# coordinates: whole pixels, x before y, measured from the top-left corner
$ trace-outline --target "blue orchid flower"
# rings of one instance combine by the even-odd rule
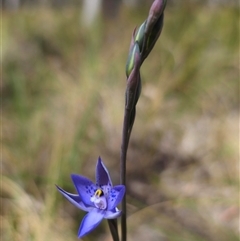
[[[108,171],[99,156],[96,167],[96,184],[87,178],[83,176],[75,174],[72,174],[71,177],[75,187],[78,194],[69,193],[64,190],[56,185],[58,191],[74,205],[80,209],[89,213],[83,218],[78,233],[78,237],[81,238],[90,232],[99,225],[103,218],[108,219],[115,219],[121,215],[121,211],[116,207],[121,201],[125,193],[125,185],[118,185],[113,187]]]

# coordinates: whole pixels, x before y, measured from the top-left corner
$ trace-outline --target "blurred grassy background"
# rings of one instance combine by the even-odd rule
[[[84,213],[74,207],[57,192],[54,185],[56,183],[70,192],[75,192],[69,176],[72,172],[82,174],[94,179],[96,158],[100,155],[109,169],[114,183],[119,184],[119,158],[124,101],[125,81],[125,65],[132,32],[135,26],[139,25],[147,18],[148,8],[127,9],[123,7],[117,19],[108,20],[100,17],[91,29],[87,29],[80,25],[79,8],[67,7],[57,9],[33,7],[12,12],[2,11],[2,58],[3,80],[1,88],[2,92],[2,132],[3,136],[2,149],[1,236],[5,241],[40,240],[77,240],[77,230]],[[128,178],[129,240],[192,241],[233,241],[239,239],[239,128],[239,117],[238,113],[239,101],[239,9],[232,7],[211,7],[187,4],[183,6],[170,6],[166,8],[164,29],[160,38],[153,51],[143,65],[141,71],[143,83],[142,93],[137,108],[137,115],[128,154]],[[105,221],[100,227],[83,240],[111,240]]]

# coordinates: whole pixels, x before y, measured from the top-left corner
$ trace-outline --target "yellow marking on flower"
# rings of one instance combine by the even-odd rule
[[[97,189],[95,193],[95,197],[96,196],[100,197],[104,195],[104,193],[102,189]]]

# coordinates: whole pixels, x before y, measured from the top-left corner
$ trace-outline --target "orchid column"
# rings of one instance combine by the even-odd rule
[[[166,4],[167,0],[155,0],[151,6],[147,20],[136,30],[136,28],[133,32],[129,53],[126,66],[127,85],[125,95],[125,107],[123,124],[122,139],[120,162],[121,162],[121,178],[120,182],[122,185],[126,185],[126,162],[128,145],[131,133],[132,128],[134,123],[136,111],[136,105],[138,101],[141,91],[141,81],[140,68],[143,62],[147,57],[153,48],[157,40],[161,33],[163,25],[164,15],[164,11]],[[127,241],[127,233],[126,210],[126,193],[123,198],[122,205],[121,228],[121,237],[122,241]]]

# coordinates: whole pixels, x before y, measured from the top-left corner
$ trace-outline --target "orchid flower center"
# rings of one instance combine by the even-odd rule
[[[106,196],[105,198],[103,190],[99,188],[100,189],[97,189],[95,193],[91,198],[91,200],[90,198],[91,202],[93,202],[96,207],[103,210],[106,209],[107,205]]]

